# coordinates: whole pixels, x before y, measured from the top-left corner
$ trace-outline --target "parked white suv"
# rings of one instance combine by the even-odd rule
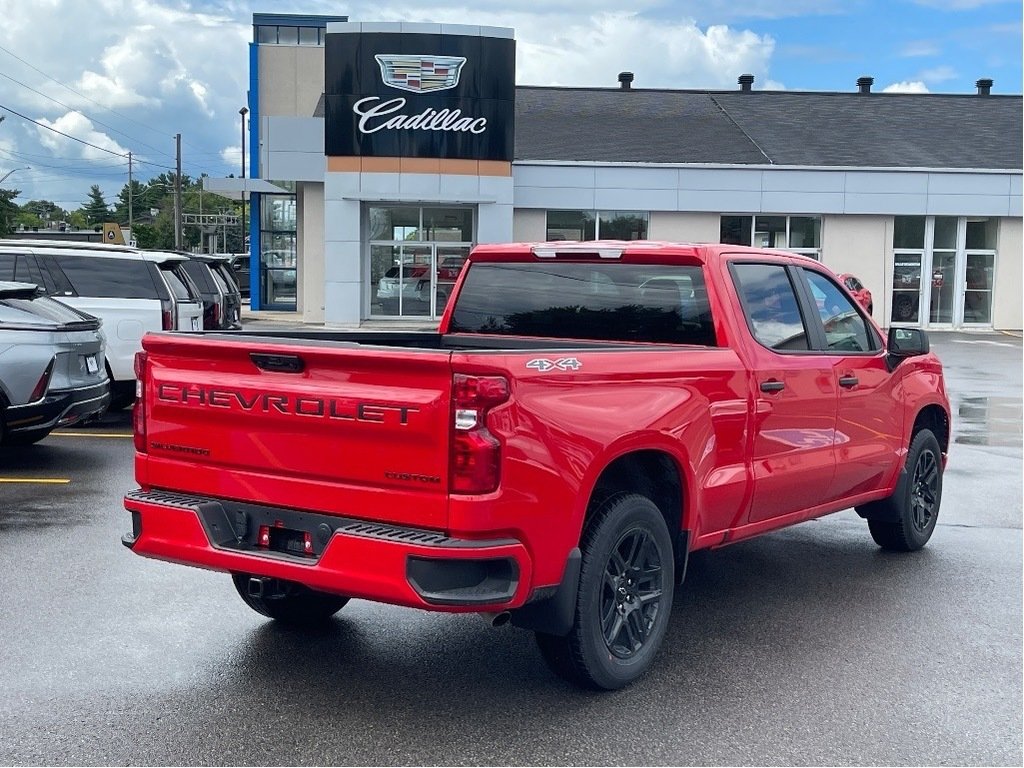
[[[135,388],[134,354],[141,349],[141,339],[146,332],[165,330],[202,330],[203,307],[199,292],[183,268],[186,257],[171,253],[152,253],[129,247],[86,242],[0,239],[0,279],[37,284],[50,295],[75,308],[102,319],[107,342],[106,364],[111,381],[112,408],[123,407],[131,402]]]

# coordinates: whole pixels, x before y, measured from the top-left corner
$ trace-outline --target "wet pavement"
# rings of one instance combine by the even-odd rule
[[[528,633],[509,628],[491,629],[476,617],[438,615],[353,600],[324,631],[305,633],[277,627],[243,606],[226,576],[135,557],[118,542],[129,524],[120,496],[133,486],[128,414],[109,416],[99,428],[63,430],[32,449],[0,450],[0,479],[70,481],[66,483],[0,485],[0,764],[961,764],[1020,765],[1022,761],[1022,478],[1022,340],[1000,334],[933,334],[933,346],[945,363],[955,432],[938,529],[926,550],[909,555],[883,554],[872,542],[862,520],[848,511],[694,558],[686,584],[678,593],[666,642],[653,672],[627,690],[611,694],[583,693],[555,679],[544,666]]]

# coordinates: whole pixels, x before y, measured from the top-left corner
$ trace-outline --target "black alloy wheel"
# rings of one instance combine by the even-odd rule
[[[666,634],[674,592],[674,553],[668,526],[659,508],[648,498],[639,494],[621,493],[605,500],[589,517],[580,542],[581,567],[572,628],[565,637],[537,631],[536,638],[542,656],[551,670],[563,678],[580,686],[600,690],[615,690],[630,684],[650,668]]]
[[[872,538],[883,549],[895,551],[916,551],[928,542],[936,527],[941,500],[943,467],[941,448],[933,432],[927,429],[921,429],[913,435],[907,455],[906,470],[908,474],[906,484],[889,498],[859,506],[858,511],[866,517]]]
[[[663,572],[658,550],[649,532],[643,528],[633,528],[622,535],[612,551],[605,568],[605,580],[601,598],[601,622],[605,643],[609,651],[619,659],[629,659],[641,650],[658,618],[661,605]]]
[[[911,508],[912,520],[914,527],[920,534],[928,530],[937,511],[939,486],[939,464],[938,457],[930,450],[924,450],[919,455],[914,470],[911,491]]]

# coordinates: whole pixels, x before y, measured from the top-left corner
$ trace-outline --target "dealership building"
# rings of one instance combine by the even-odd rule
[[[853,273],[873,294],[874,316],[879,322],[936,329],[1022,328],[1022,96],[996,94],[990,80],[979,80],[973,94],[896,94],[873,92],[871,78],[862,78],[846,92],[758,91],[751,75],[741,75],[733,91],[647,89],[625,72],[607,89],[515,85],[515,41],[512,29],[460,25],[351,22],[339,17],[256,14],[250,52],[249,145],[253,309],[294,310],[307,322],[352,327],[369,320],[429,320],[440,316],[462,262],[474,244],[513,241],[632,239],[729,243],[787,249],[819,259],[837,273]],[[210,180],[210,189],[222,188],[238,180]]]

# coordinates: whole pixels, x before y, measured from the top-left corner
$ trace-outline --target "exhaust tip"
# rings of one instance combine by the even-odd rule
[[[499,612],[480,612],[478,615],[492,627],[498,628],[510,622],[511,617],[511,613],[508,611],[503,611]]]

